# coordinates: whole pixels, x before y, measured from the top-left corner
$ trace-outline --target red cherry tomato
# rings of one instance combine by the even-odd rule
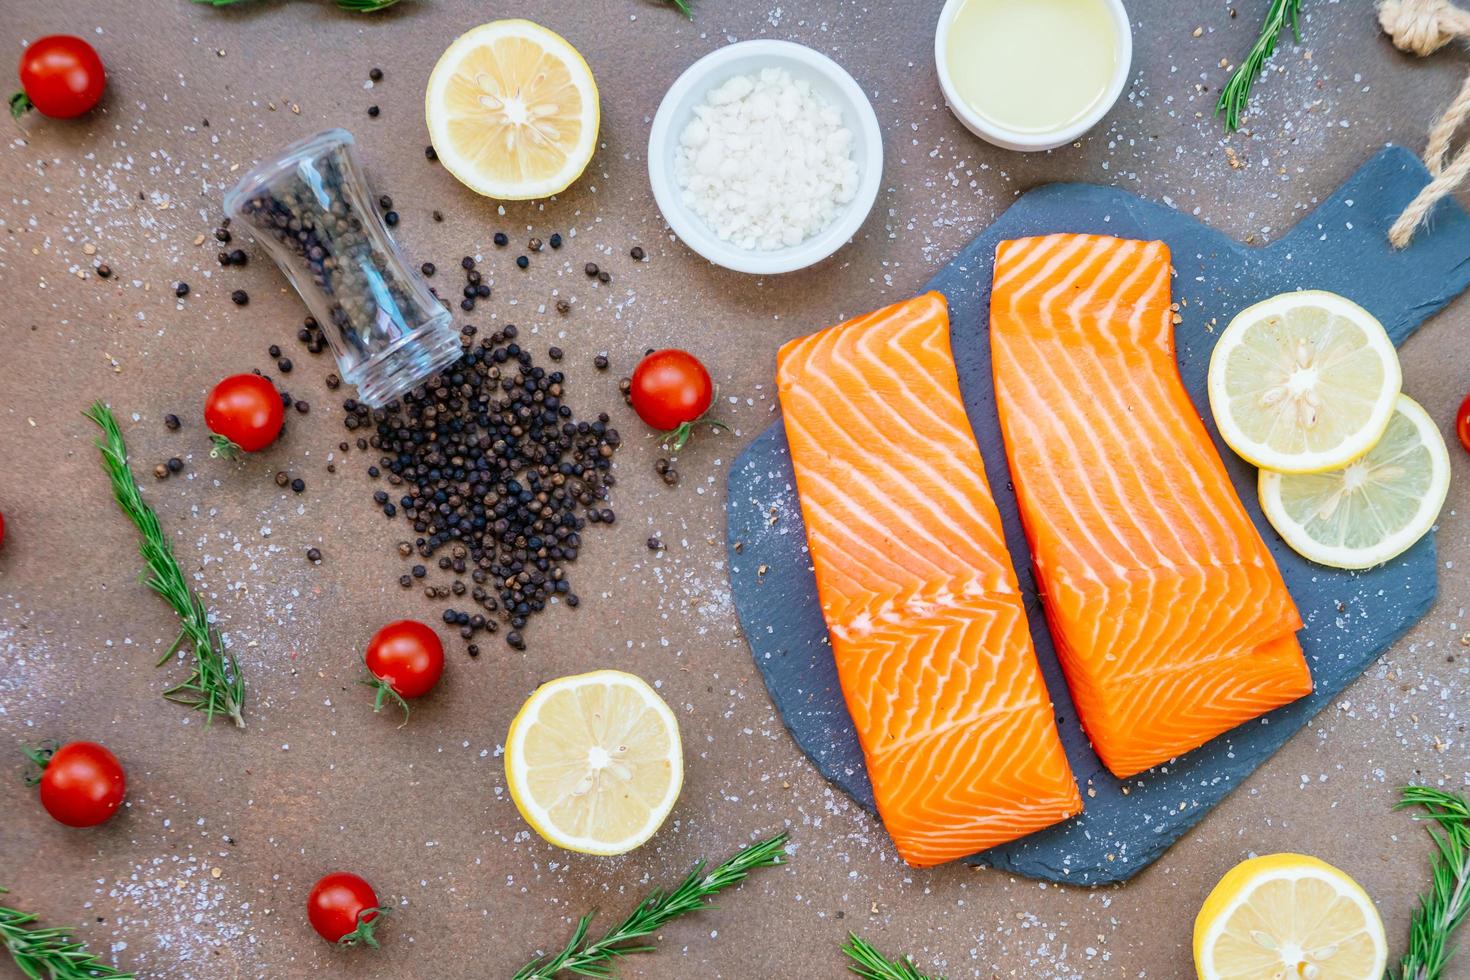
[[[117,811],[125,795],[125,777],[123,769],[115,755],[102,745],[93,742],[79,741],[61,745],[47,759],[43,753],[34,753],[32,757],[39,763],[44,762],[44,769],[39,778],[39,794],[41,803],[51,816],[59,822],[72,827],[91,827],[105,822]]]
[[[1470,453],[1470,395],[1467,395],[1458,410],[1456,422],[1456,430],[1459,441],[1466,451]],[[4,527],[0,527],[1,532]]]
[[[95,50],[81,38],[64,35],[52,35],[39,38],[26,48],[19,65],[19,78],[24,91],[13,95],[10,100],[12,114],[17,118],[32,107],[44,115],[55,118],[69,118],[81,115],[94,107],[102,96],[106,82],[104,67]]]
[[[631,395],[633,407],[646,424],[661,431],[670,431],[697,420],[709,410],[713,400],[713,387],[710,376],[701,362],[691,354],[677,349],[665,349],[647,355],[639,362],[632,375]]]
[[[399,620],[382,627],[371,639],[365,654],[365,663],[373,679],[369,683],[377,689],[375,711],[380,710],[385,699],[391,696],[404,709],[406,723],[409,711],[406,700],[421,697],[434,687],[442,675],[444,664],[443,644],[437,634],[425,624],[411,620]]]
[[[346,946],[363,943],[373,948],[380,947],[372,932],[380,918],[388,913],[388,908],[379,906],[376,893],[366,880],[355,874],[344,872],[334,872],[323,877],[315,884],[307,900],[308,919],[315,930],[327,941]]]
[[[258,375],[246,373],[226,377],[212,390],[207,400],[204,414],[206,425],[214,434],[215,449],[211,455],[233,456],[239,451],[256,452],[270,445],[278,436],[284,423],[284,408],[280,394],[270,381]]]

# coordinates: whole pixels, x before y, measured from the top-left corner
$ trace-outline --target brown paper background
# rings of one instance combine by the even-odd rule
[[[1021,191],[1049,180],[1093,180],[1168,201],[1237,237],[1269,238],[1288,227],[1386,141],[1419,148],[1429,121],[1459,86],[1466,58],[1449,49],[1424,63],[1392,51],[1363,3],[1307,3],[1306,44],[1276,58],[1250,132],[1225,140],[1210,113],[1222,69],[1246,52],[1265,4],[1132,2],[1136,55],[1130,92],[1081,146],[1028,157],[974,140],[942,106],[931,59],[938,4],[698,0],[693,24],[657,3],[409,0],[391,14],[360,18],[305,0],[213,10],[177,0],[5,0],[0,45],[7,59],[43,32],[78,32],[96,44],[111,72],[104,107],[78,122],[25,119],[0,146],[0,498],[8,532],[0,554],[0,882],[11,896],[147,977],[507,977],[534,949],[560,944],[578,913],[599,906],[609,924],[650,888],[780,827],[793,833],[794,859],[659,935],[660,953],[627,961],[625,977],[839,977],[846,929],[951,977],[1187,977],[1192,917],[1216,877],[1247,854],[1306,850],[1350,870],[1380,903],[1396,950],[1427,868],[1428,840],[1408,816],[1389,813],[1397,785],[1412,779],[1465,785],[1470,536],[1463,517],[1470,457],[1453,448],[1456,481],[1440,526],[1441,599],[1423,623],[1156,865],[1125,887],[1066,889],[957,866],[917,872],[900,865],[879,826],[821,780],[790,743],[749,660],[724,585],[722,489],[732,456],[771,419],[773,353],[784,340],[910,294]],[[490,639],[475,662],[454,637],[445,681],[400,732],[357,685],[359,652],[377,624],[406,615],[436,622],[441,605],[398,589],[400,524],[375,512],[363,453],[337,454],[342,410],[321,383],[331,366],[294,342],[303,307],[258,250],[247,269],[219,269],[210,232],[232,175],[286,142],[336,124],[356,133],[377,191],[391,193],[403,218],[396,235],[415,261],[435,260],[441,287],[457,288],[461,254],[484,253],[497,293],[468,322],[517,322],[538,357],[551,342],[567,349],[568,399],[581,415],[608,409],[627,437],[617,460],[616,526],[591,528],[573,578],[582,608],[559,607],[533,622],[524,655]],[[733,39],[795,39],[831,54],[870,92],[887,140],[884,186],[864,231],[833,260],[799,275],[759,280],[711,268],[668,237],[646,186],[644,141],[661,92],[693,59]],[[617,860],[562,854],[530,835],[506,796],[499,747],[518,704],[541,679],[598,666],[621,666],[658,683],[683,725],[688,774],[675,815],[647,848]],[[452,37],[478,21],[527,15],[563,33],[585,53],[602,88],[603,144],[586,176],[558,201],[496,208],[423,159],[422,87],[435,58]],[[176,631],[170,612],[139,584],[135,535],[112,504],[81,410],[99,396],[118,410],[144,487],[247,670],[249,730],[203,729],[198,718],[159,699],[177,668],[151,668]],[[684,485],[668,490],[652,474],[655,448],[617,397],[616,383],[646,346],[688,346],[711,365],[733,433],[701,438],[678,462]],[[18,743],[48,737],[101,739],[126,763],[129,807],[105,828],[73,832],[49,821],[24,786]],[[223,374],[269,365],[267,344],[279,343],[297,364],[287,387],[313,406],[270,451],[235,465],[209,460],[200,413],[204,393]],[[315,877],[336,867],[360,871],[397,907],[380,953],[335,951],[309,931],[301,907]],[[1403,348],[1406,387],[1445,426],[1469,385],[1463,300],[1433,320]],[[521,273],[489,240],[576,233]],[[185,458],[186,473],[157,484],[148,471],[171,454]],[[591,259],[614,272],[610,286],[591,285],[580,270]],[[307,480],[301,496],[273,485],[277,468]],[[549,311],[554,289],[577,304],[570,318]],[[614,369],[598,375],[589,362],[605,349]],[[656,557],[643,544],[655,532],[670,546]],[[164,412],[186,420],[181,433],[164,430]],[[194,288],[182,305],[172,295],[178,278]],[[228,302],[233,288],[250,290],[248,308]],[[387,78],[363,90],[371,66]]]

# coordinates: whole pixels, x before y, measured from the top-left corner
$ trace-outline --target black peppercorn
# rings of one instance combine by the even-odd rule
[[[230,252],[230,263],[233,265],[243,266],[248,264],[248,254],[242,249],[236,249]]]
[[[380,113],[380,109],[378,105],[370,105],[367,110],[368,116],[376,118]]]
[[[182,460],[178,457],[170,457],[166,463],[167,469],[172,473],[177,473],[183,470],[184,465]]]
[[[438,160],[437,152],[432,145],[425,146],[425,155],[426,159],[432,162]],[[437,217],[435,220],[439,220]]]
[[[425,262],[421,265],[420,272],[426,277],[433,277],[436,271],[436,266],[431,262]]]
[[[549,239],[549,243],[553,249],[559,249],[562,245],[563,241],[560,233],[553,233]]]
[[[611,274],[604,270],[597,273],[597,278],[600,283],[606,284],[610,282],[611,278]]]
[[[493,242],[498,247],[503,247],[507,246],[509,241],[508,236],[503,232],[496,232],[493,237]]]
[[[230,232],[225,227],[219,227],[214,232],[214,236],[216,240],[222,243],[229,243],[232,237]]]
[[[248,304],[249,300],[248,293],[242,289],[237,289],[231,293],[231,299],[237,306],[244,306]]]
[[[96,272],[99,277],[103,279],[111,278],[112,272],[111,267],[106,264],[101,264],[96,267]]]
[[[278,359],[277,366],[282,373],[290,373],[293,367],[292,361],[288,358],[283,358]]]
[[[596,278],[600,270],[597,264],[592,262],[587,262],[584,267],[584,271],[587,276],[591,278]]]
[[[175,293],[177,297],[182,298],[187,296],[190,291],[190,287],[188,283],[183,281],[178,281],[175,286]]]
[[[462,268],[467,271],[475,269],[476,261],[472,256],[463,256],[460,264]]]
[[[398,212],[390,210],[383,215],[384,222],[390,227],[396,226],[399,222],[400,218]]]
[[[305,481],[300,478],[296,478],[291,481],[291,488],[294,492],[299,493],[303,492],[306,487]]]
[[[571,311],[571,304],[565,299],[558,299],[556,303],[556,308],[559,314],[566,315]]]
[[[560,347],[552,346],[548,350],[548,356],[551,360],[556,361],[562,360],[564,353]]]
[[[594,357],[593,362],[595,368],[600,371],[607,370],[610,364],[609,359],[606,354],[599,354]]]
[[[273,358],[279,358],[281,355],[281,349],[278,345],[272,344],[268,346],[268,355]]]
[[[172,431],[177,431],[181,426],[181,421],[177,415],[170,413],[165,415],[163,420],[166,428]]]
[[[322,559],[322,554],[320,550],[314,547],[307,549],[306,556],[308,560],[314,564],[319,564]]]
[[[522,269],[528,268],[529,264],[529,258],[525,255],[519,255],[515,261],[517,266]]]
[[[630,251],[630,257],[636,261],[641,261],[645,259],[646,254],[643,248],[640,246],[634,245]]]

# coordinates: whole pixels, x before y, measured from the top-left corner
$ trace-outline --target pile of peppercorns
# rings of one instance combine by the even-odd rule
[[[389,519],[401,514],[419,536],[398,546],[403,558],[437,559],[439,568],[456,576],[451,586],[425,584],[426,595],[436,599],[467,595],[478,610],[446,609],[443,618],[468,640],[507,624],[506,641],[515,650],[526,648],[521,629],[556,596],[573,608],[579,603],[564,570],[578,555],[587,523],[613,523],[617,515],[604,505],[615,479],[608,469],[621,439],[605,413],[593,421],[577,421],[563,399],[564,374],[535,366],[531,354],[517,343],[517,327],[508,325],[477,341],[473,325],[462,328],[463,356],[457,363],[395,403],[375,411],[351,398],[344,402],[346,429],[355,433],[369,432],[366,443],[382,455],[367,473],[395,489],[376,489],[373,500]],[[406,589],[428,576],[428,567],[418,562],[399,581]]]

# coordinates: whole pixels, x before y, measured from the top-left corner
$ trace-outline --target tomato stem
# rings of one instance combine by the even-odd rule
[[[9,96],[9,107],[12,118],[18,120],[35,107],[26,92],[18,91]]]
[[[28,772],[25,778],[26,784],[31,787],[35,787],[40,783],[42,774],[48,766],[58,746],[53,740],[45,740],[37,746],[22,745],[22,751],[30,762],[36,766],[38,771],[33,773]]]
[[[381,918],[387,916],[391,910],[387,907],[379,907],[366,910],[359,913],[356,929],[351,933],[344,935],[338,940],[337,945],[347,947],[352,947],[362,943],[376,950],[381,947],[374,935],[374,929]]]
[[[243,451],[239,445],[222,435],[212,434],[210,438],[213,447],[210,453],[211,458],[237,459]]]
[[[709,424],[715,431],[722,430],[729,431],[730,427],[726,424],[719,420],[706,415],[692,421],[682,423],[674,429],[657,434],[664,448],[671,452],[677,453],[685,446],[693,434],[695,426],[702,424]]]
[[[401,728],[407,724],[411,711],[410,707],[406,700],[395,691],[388,682],[369,672],[369,678],[358,683],[375,688],[374,714],[380,712],[389,697],[401,708],[404,714],[404,721],[397,727]]]

